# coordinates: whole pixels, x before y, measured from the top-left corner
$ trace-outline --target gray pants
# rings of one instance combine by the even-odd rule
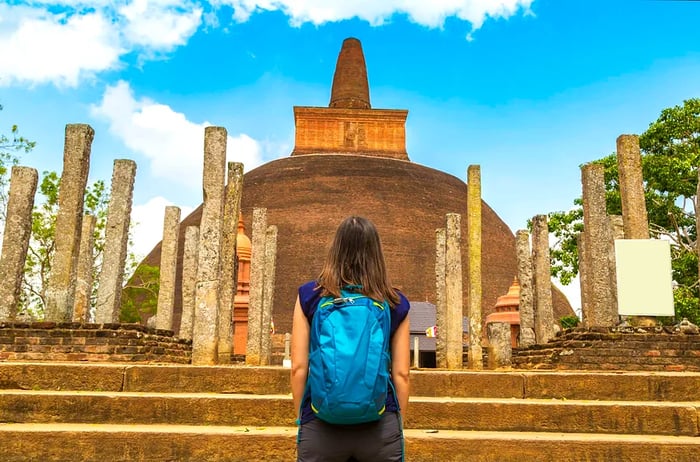
[[[401,422],[398,413],[388,412],[378,421],[364,424],[352,425],[332,425],[316,419],[302,425],[299,430],[298,441],[297,462],[403,462],[403,434]]]

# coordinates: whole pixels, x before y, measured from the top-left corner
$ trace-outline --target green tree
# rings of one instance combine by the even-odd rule
[[[45,304],[45,294],[53,256],[55,249],[55,223],[58,210],[58,196],[60,185],[60,178],[56,172],[44,172],[39,188],[40,199],[34,209],[32,216],[32,231],[23,280],[23,288],[20,306],[20,312],[25,312],[35,318],[42,318]],[[96,217],[94,236],[95,245],[93,255],[95,262],[93,269],[93,300],[96,290],[96,281],[101,265],[109,196],[105,189],[104,181],[98,180],[86,188],[84,202],[84,212]]]
[[[55,247],[55,222],[58,210],[58,195],[61,177],[55,172],[44,172],[38,190],[38,195],[32,215],[32,226],[30,243],[25,264],[19,310],[20,314],[25,314],[33,318],[42,318],[45,304],[45,294]],[[94,307],[97,285],[97,279],[102,263],[102,257],[105,241],[105,232],[109,194],[105,187],[104,181],[98,180],[86,188],[84,200],[84,212],[96,217],[94,236],[94,255],[92,299]],[[0,230],[4,229],[5,215],[11,168],[19,164],[22,155],[30,152],[37,144],[20,135],[17,125],[12,125],[8,136],[0,133]],[[137,261],[133,252],[128,251],[125,272],[128,277],[136,267]],[[131,246],[131,235],[128,244]]]
[[[13,124],[10,128],[10,136],[0,133],[0,224],[4,230],[4,224],[11,167],[19,164],[19,156],[24,153],[28,153],[35,147],[36,143],[20,135],[19,129],[17,125]],[[4,107],[0,104],[0,112]]]
[[[133,275],[126,284],[122,293],[120,322],[141,322],[156,313],[157,309],[157,302],[159,290],[159,282],[160,276],[159,267],[142,264],[137,267]]]
[[[686,317],[696,324],[700,324],[700,313],[698,291],[698,268],[696,216],[700,208],[697,195],[698,179],[698,167],[700,163],[700,98],[688,99],[681,105],[663,110],[659,116],[640,137],[645,194],[651,237],[666,239],[671,243],[673,280],[675,284],[674,295],[676,318]],[[583,229],[581,199],[577,198],[571,211],[549,213],[549,228],[556,238],[556,243],[552,251],[552,275],[559,278],[563,284],[568,284],[578,272],[578,256],[575,236]],[[612,154],[593,162],[604,165],[606,188],[606,204],[608,214],[621,214],[616,153]]]

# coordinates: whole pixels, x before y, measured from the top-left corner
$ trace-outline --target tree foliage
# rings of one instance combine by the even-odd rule
[[[129,282],[126,284],[122,293],[122,299],[120,321],[125,322],[141,322],[156,314],[160,275],[159,267],[142,264],[137,267]]]
[[[33,211],[31,235],[20,294],[19,313],[35,319],[41,319],[43,315],[47,285],[53,256],[55,250],[56,218],[58,211],[58,196],[60,185],[60,177],[56,172],[47,171],[43,173]],[[104,181],[98,180],[86,187],[84,199],[84,212],[96,217],[94,234],[92,306],[94,307],[98,277],[102,264],[109,197]],[[20,135],[17,125],[12,125],[8,136],[0,133],[0,229],[4,229],[6,208],[10,177],[10,171],[13,165],[18,165],[22,155],[30,152],[37,144]],[[130,275],[137,263],[135,255],[129,250],[127,256],[125,275]]]
[[[9,137],[0,131],[0,215],[3,225],[5,216],[11,167],[19,164],[19,155],[30,152],[35,147],[36,143],[27,139],[20,134],[18,126],[14,124],[10,127]],[[0,104],[0,112],[4,109]]]
[[[698,259],[696,243],[697,235],[695,216],[698,212],[697,191],[700,160],[700,98],[688,99],[681,105],[663,110],[659,116],[640,137],[645,195],[651,238],[667,239],[671,245],[676,318],[686,317],[696,324],[700,323],[700,310],[698,306]],[[576,237],[583,229],[582,201],[579,197],[570,211],[549,213],[549,230],[556,238],[556,243],[551,253],[552,263],[552,275],[567,285],[578,272],[578,257]],[[621,215],[621,207],[616,154],[613,153],[593,162],[604,165],[606,189],[606,201],[607,213],[611,215]]]
[[[23,280],[23,289],[20,304],[20,312],[24,312],[36,318],[42,318],[45,305],[45,297],[52,259],[55,251],[56,219],[58,212],[58,194],[60,186],[60,178],[56,172],[44,172],[39,188],[39,192],[41,199],[34,209],[32,216],[32,227],[30,244],[25,265]],[[106,191],[104,181],[98,180],[86,188],[84,200],[84,211],[97,218],[94,232],[93,269],[93,300],[96,292],[96,284],[97,276],[101,268],[102,254],[104,243],[109,196]]]

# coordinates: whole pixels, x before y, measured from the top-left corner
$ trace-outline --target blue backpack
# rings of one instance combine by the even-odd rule
[[[389,305],[386,301],[378,302],[364,295],[350,291],[356,286],[347,286],[341,292],[341,297],[322,297],[312,318],[310,336],[309,375],[306,387],[311,399],[311,408],[315,415],[322,420],[334,424],[355,424],[379,420],[384,412],[390,380],[390,340],[391,318]]]

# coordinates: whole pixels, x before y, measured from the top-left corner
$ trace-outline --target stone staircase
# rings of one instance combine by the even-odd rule
[[[5,461],[295,461],[294,411],[289,390],[288,370],[280,368],[218,367],[76,363],[30,363],[0,362],[0,460]],[[405,423],[407,462],[438,461],[700,461],[700,373],[503,371],[475,372],[413,371],[410,413]]]

